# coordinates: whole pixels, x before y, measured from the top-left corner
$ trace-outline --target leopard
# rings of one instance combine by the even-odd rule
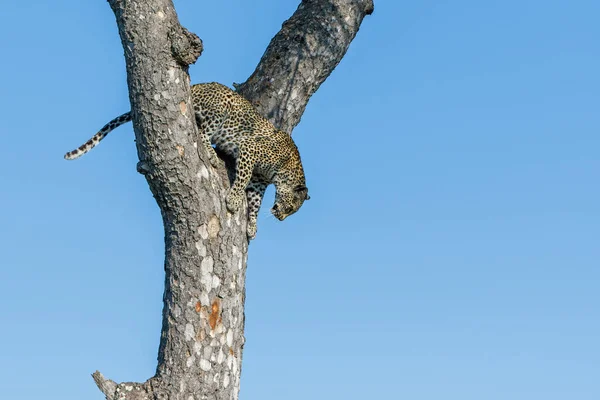
[[[251,102],[235,91],[226,86],[216,82],[194,84],[190,87],[194,113],[201,140],[207,150],[211,164],[216,165],[217,151],[231,157],[235,164],[235,176],[225,199],[226,207],[229,212],[236,213],[242,205],[245,196],[247,204],[247,236],[250,241],[256,237],[258,215],[266,189],[272,183],[275,187],[275,201],[270,211],[273,216],[281,222],[298,211],[305,201],[310,199],[299,150],[289,134],[277,128],[254,108]],[[85,143],[76,149],[66,153],[64,158],[68,160],[76,159],[87,153],[116,128],[132,120],[131,111],[114,118]]]

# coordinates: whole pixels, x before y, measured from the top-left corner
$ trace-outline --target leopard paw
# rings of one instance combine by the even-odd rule
[[[249,220],[247,227],[247,234],[248,240],[252,240],[255,239],[257,230],[256,222],[250,222]]]
[[[231,192],[227,195],[226,200],[226,204],[227,208],[231,213],[235,213],[240,207],[243,201],[241,196],[237,195]]]

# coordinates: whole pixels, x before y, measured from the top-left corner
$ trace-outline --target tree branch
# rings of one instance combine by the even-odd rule
[[[255,70],[246,82],[236,86],[237,90],[254,104],[260,112],[270,120],[276,127],[290,133],[299,122],[309,99],[340,62],[358,31],[363,18],[373,12],[374,6],[372,0],[303,0],[292,17],[283,23],[282,28],[273,38]]]
[[[113,400],[115,396],[117,385],[114,381],[106,379],[98,370],[92,374],[92,376],[96,384],[103,394],[105,395],[107,400]]]

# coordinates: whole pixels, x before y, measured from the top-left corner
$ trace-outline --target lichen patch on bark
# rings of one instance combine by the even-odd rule
[[[220,222],[219,218],[215,215],[212,215],[210,219],[208,225],[208,232],[209,238],[216,238],[219,232],[220,228]]]

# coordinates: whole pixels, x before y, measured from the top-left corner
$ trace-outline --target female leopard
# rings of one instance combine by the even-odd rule
[[[191,90],[196,120],[205,145],[211,157],[216,157],[212,144],[219,150],[233,157],[236,161],[236,176],[226,199],[226,204],[229,211],[234,212],[238,210],[242,203],[245,194],[248,204],[248,224],[247,233],[250,240],[256,236],[256,220],[266,187],[272,183],[276,186],[275,202],[270,212],[281,221],[296,212],[309,197],[299,151],[289,134],[277,129],[266,119],[256,111],[249,101],[226,86],[214,82],[192,85]],[[110,132],[119,126],[132,120],[129,112],[112,120],[82,146],[65,154],[65,159],[72,160],[88,152],[94,147]]]

